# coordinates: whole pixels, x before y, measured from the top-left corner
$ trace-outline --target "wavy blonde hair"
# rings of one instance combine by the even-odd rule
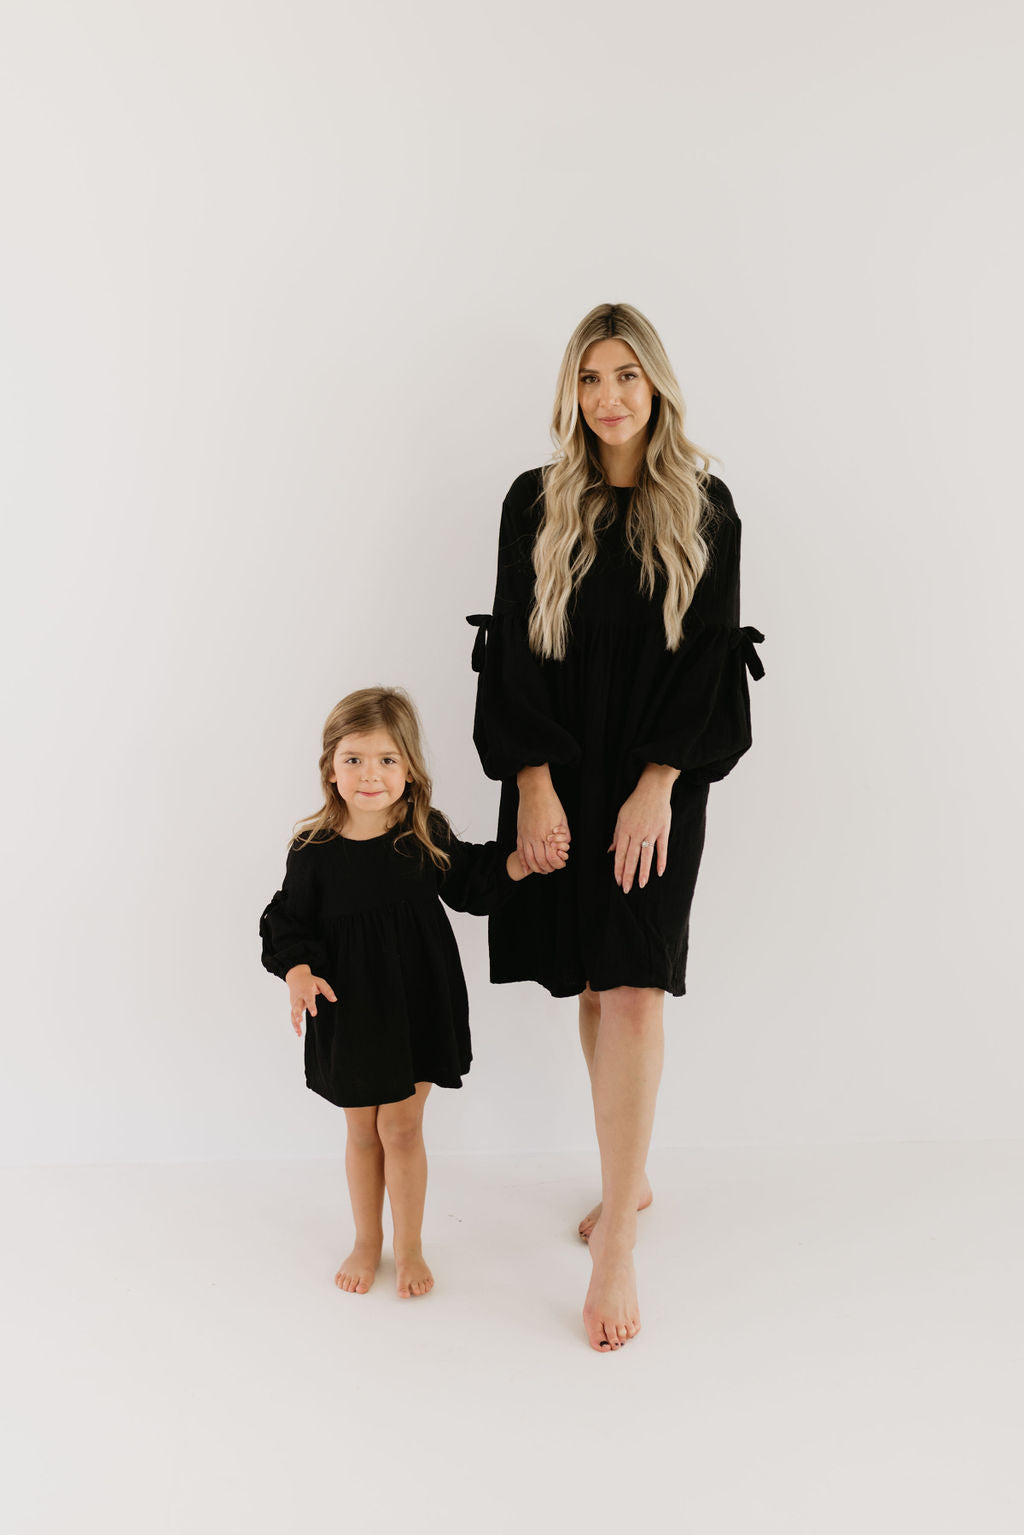
[[[683,639],[683,621],[710,553],[704,535],[715,513],[706,492],[711,458],[685,437],[685,403],[658,332],[638,310],[627,304],[600,304],[587,314],[570,337],[559,372],[551,431],[556,453],[543,472],[544,512],[533,547],[534,602],[529,621],[530,646],[539,656],[562,659],[566,652],[569,599],[591,566],[597,553],[597,535],[605,515],[614,511],[614,494],[605,480],[595,436],[579,411],[578,383],[583,355],[594,342],[618,338],[632,349],[656,394],[648,427],[648,440],[630,505],[626,529],[629,542],[641,565],[641,589],[652,598],[659,572],[665,576],[666,590],[662,608],[667,649],[676,650]]]
[[[297,846],[341,835],[348,818],[347,808],[330,776],[335,752],[342,739],[349,734],[363,734],[379,729],[387,731],[407,763],[412,779],[403,798],[392,807],[391,826],[404,825],[395,842],[396,846],[407,838],[442,871],[450,866],[450,856],[439,846],[434,836],[451,832],[447,819],[431,806],[432,782],[427,770],[420,723],[414,705],[404,689],[374,687],[356,691],[343,698],[331,711],[323,728],[319,769],[324,802],[320,810],[298,822],[293,830],[293,844]]]

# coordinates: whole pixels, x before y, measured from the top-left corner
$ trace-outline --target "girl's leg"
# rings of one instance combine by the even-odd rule
[[[602,993],[592,992],[588,985],[579,997],[579,1034],[586,1063],[593,1085],[593,1064],[601,1016],[601,1001]],[[588,1241],[601,1214],[602,1207],[600,1201],[579,1223],[578,1230],[582,1240]],[[645,1171],[639,1195],[638,1210],[646,1209],[653,1201],[653,1194]]]
[[[347,1125],[346,1172],[355,1226],[355,1247],[336,1272],[335,1283],[348,1293],[366,1293],[372,1284],[380,1259],[383,1239],[384,1151],[377,1130],[377,1106],[344,1109]]]
[[[617,1349],[640,1329],[632,1253],[663,1058],[663,991],[621,987],[601,994],[601,1014],[592,1063],[592,1087],[602,1172],[602,1215],[589,1240],[594,1269],[584,1308],[584,1321],[591,1346],[598,1350]]]
[[[422,1131],[423,1111],[431,1083],[416,1083],[415,1095],[401,1102],[381,1105],[378,1110],[377,1128],[384,1151],[384,1178],[392,1211],[398,1295],[404,1298],[425,1295],[433,1286],[433,1277],[422,1255],[422,1225],[427,1179],[427,1163]]]

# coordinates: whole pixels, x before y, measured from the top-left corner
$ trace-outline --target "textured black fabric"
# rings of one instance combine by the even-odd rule
[[[481,915],[494,911],[516,887],[494,842],[480,845],[460,841],[444,828],[435,837],[451,856],[451,869],[442,872],[390,832],[363,842],[335,836],[290,849],[283,885],[265,909],[259,922],[265,968],[283,978],[293,965],[306,963],[333,987],[338,1004],[317,997],[317,1017],[307,1017],[305,1064],[307,1086],[336,1105],[353,1107],[400,1101],[412,1095],[419,1080],[457,1089],[472,1060],[467,993],[455,937],[441,905]]]
[[[486,774],[502,781],[497,840],[507,850],[516,844],[518,797],[515,775],[523,766],[547,763],[573,837],[568,868],[527,882],[520,900],[491,916],[488,928],[492,981],[536,980],[558,997],[627,985],[684,993],[689,913],[703,846],[708,785],[726,775],[752,743],[747,675],[764,674],[754,645],[764,636],[739,624],[740,522],[725,484],[713,476],[707,490],[716,515],[707,533],[711,558],[685,619],[686,638],[676,653],[666,650],[662,613],[663,581],[650,599],[640,591],[640,565],[624,534],[630,491],[615,490],[616,513],[598,532],[598,555],[571,602],[568,651],[563,661],[540,661],[528,647],[527,622],[533,598],[532,548],[544,505],[541,471],[536,468],[515,480],[502,507],[494,613],[469,617],[478,630],[472,663],[479,676],[473,736]],[[680,769],[673,792],[667,873],[626,894],[615,884],[610,844],[618,813],[648,761]]]

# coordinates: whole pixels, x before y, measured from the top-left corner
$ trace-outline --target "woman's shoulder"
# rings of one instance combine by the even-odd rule
[[[723,480],[713,474],[709,474],[705,482],[704,489],[709,502],[718,518],[737,525],[739,520],[730,490]]]
[[[519,519],[531,518],[535,523],[542,513],[544,492],[543,479],[543,466],[524,471],[516,477],[506,494],[503,504],[504,516]]]

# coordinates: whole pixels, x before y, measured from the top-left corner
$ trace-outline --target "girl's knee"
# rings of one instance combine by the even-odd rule
[[[378,1110],[376,1106],[345,1110],[349,1143],[359,1150],[367,1150],[381,1145],[377,1125]]]
[[[414,1100],[411,1104],[380,1105],[377,1118],[377,1132],[386,1150],[399,1151],[412,1149],[422,1137],[422,1105]]]

